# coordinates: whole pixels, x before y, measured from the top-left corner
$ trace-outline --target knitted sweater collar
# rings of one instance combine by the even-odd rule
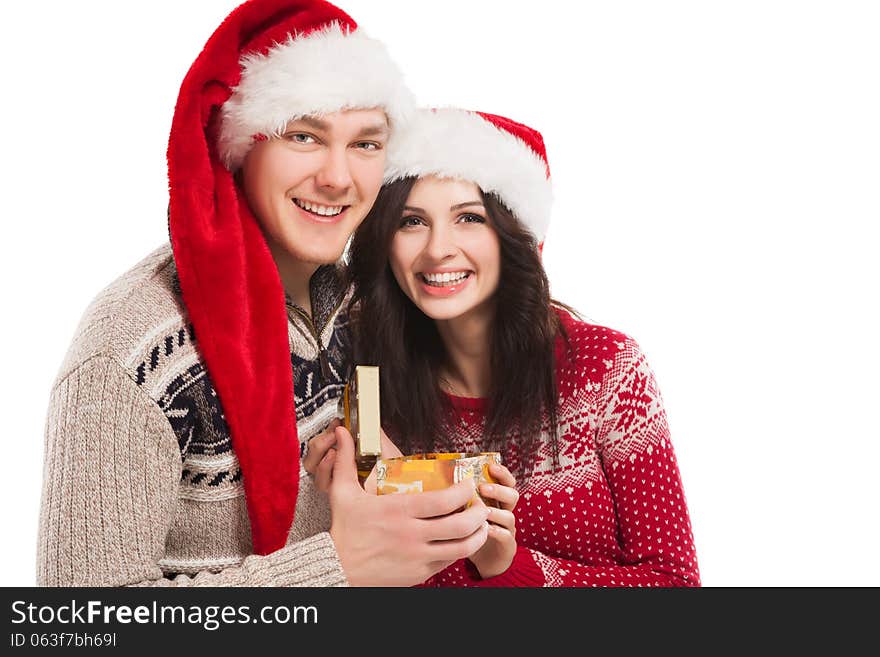
[[[310,297],[312,309],[311,317],[315,326],[322,330],[334,316],[344,300],[347,290],[345,283],[344,269],[337,265],[322,265],[314,272],[309,281]],[[177,297],[182,299],[182,292],[176,266],[172,263],[172,286]],[[296,308],[302,313],[306,312],[294,302],[291,296],[285,292],[285,305],[289,308]]]

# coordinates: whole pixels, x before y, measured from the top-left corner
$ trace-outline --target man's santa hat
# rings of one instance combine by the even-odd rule
[[[382,44],[365,36],[348,15],[323,0],[250,0],[233,11],[213,34],[183,80],[174,115],[168,149],[169,181],[169,232],[184,301],[207,369],[219,396],[242,473],[255,553],[266,554],[284,546],[293,521],[300,469],[292,370],[283,286],[261,230],[233,177],[254,142],[282,133],[288,121],[349,109],[384,108],[393,131],[404,124],[413,107],[413,98]]]
[[[435,176],[474,182],[485,193],[493,193],[511,210],[516,217],[535,237],[539,245],[543,244],[549,223],[552,203],[552,191],[548,161],[542,135],[534,129],[501,116],[453,108],[420,109],[404,130],[394,136],[395,147],[387,159],[385,183],[409,177]]]

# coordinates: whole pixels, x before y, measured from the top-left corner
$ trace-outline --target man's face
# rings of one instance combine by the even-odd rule
[[[256,143],[251,149],[242,166],[242,179],[245,195],[267,239],[274,244],[273,253],[282,252],[299,263],[318,265],[334,263],[339,259],[350,236],[369,212],[382,185],[389,129],[385,112],[379,109],[341,111],[319,117],[306,117],[289,123],[283,136]]]

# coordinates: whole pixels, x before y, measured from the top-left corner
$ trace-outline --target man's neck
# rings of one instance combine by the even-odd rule
[[[287,252],[270,241],[269,247],[278,270],[284,290],[291,298],[296,305],[305,310],[308,315],[312,315],[310,291],[310,281],[312,276],[320,266],[314,263],[306,263],[291,257]]]

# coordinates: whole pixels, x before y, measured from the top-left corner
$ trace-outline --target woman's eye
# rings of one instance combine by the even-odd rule
[[[425,225],[422,219],[416,216],[407,216],[402,219],[399,227],[404,228],[412,227],[420,225]]]
[[[458,219],[465,223],[486,223],[486,219],[481,216],[474,214],[464,214]]]

